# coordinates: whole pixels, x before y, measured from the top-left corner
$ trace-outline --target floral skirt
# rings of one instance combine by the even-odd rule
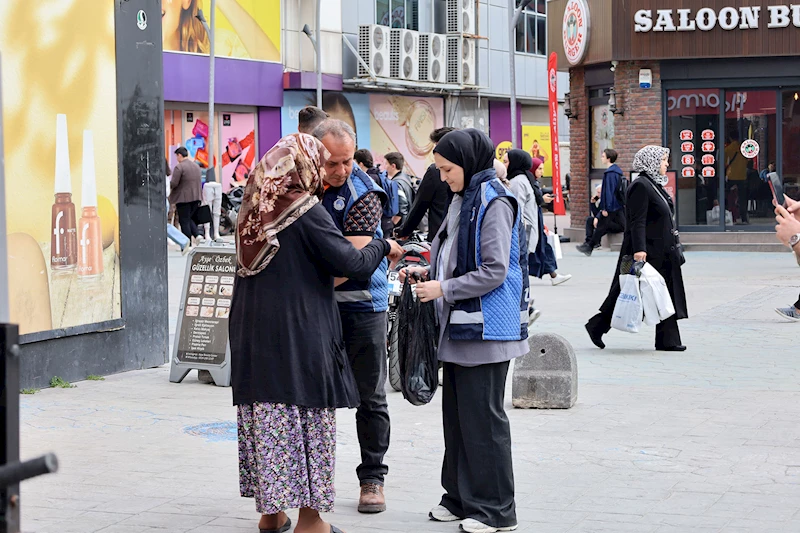
[[[237,414],[238,432],[240,493],[242,497],[255,498],[257,513],[272,514],[295,508],[310,508],[322,512],[332,512],[335,494],[334,481],[336,434],[335,410],[306,408],[292,405],[264,403],[257,403],[250,405],[239,405]]]

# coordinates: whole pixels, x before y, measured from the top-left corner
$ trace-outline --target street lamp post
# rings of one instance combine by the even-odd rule
[[[216,0],[210,0],[210,23],[206,20],[202,10],[198,10],[197,18],[203,25],[209,38],[209,57],[210,61],[209,70],[209,97],[208,114],[209,123],[208,146],[209,161],[208,168],[210,169],[214,168],[214,160],[216,152],[213,136],[215,121],[214,117],[215,77],[215,10]]]
[[[516,6],[518,0],[509,0],[510,19],[509,46],[510,68],[510,97],[512,150],[518,148],[517,113],[516,85],[515,66],[516,42],[516,30],[517,24],[523,10],[530,4],[532,0],[523,0]]]
[[[302,30],[307,36],[311,42],[315,52],[316,64],[316,106],[320,109],[322,109],[322,81],[321,58],[321,51],[320,47],[321,35],[321,0],[317,0],[316,8],[316,21],[315,36],[312,36],[311,30],[307,24],[305,24]]]

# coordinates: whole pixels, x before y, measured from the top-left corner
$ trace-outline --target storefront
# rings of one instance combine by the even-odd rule
[[[634,153],[644,144],[663,144],[671,149],[669,189],[676,202],[678,223],[682,231],[724,232],[739,231],[768,231],[774,224],[770,189],[764,179],[768,172],[777,171],[789,196],[800,199],[800,47],[800,6],[755,0],[706,0],[690,4],[674,0],[636,0],[610,3],[597,0],[557,0],[550,3],[551,12],[563,13],[563,23],[550,28],[551,48],[559,54],[559,68],[570,71],[569,113],[571,117],[573,228],[586,217],[590,187],[602,178],[601,152],[608,147],[619,151],[621,167],[629,171]]]
[[[185,146],[194,160],[205,166],[212,161],[224,191],[228,191],[235,182],[242,182],[258,160],[281,136],[280,109],[283,104],[283,72],[280,49],[280,0],[236,0],[216,9],[215,116],[210,122],[208,115],[209,73],[208,40],[202,26],[183,16],[182,4],[177,2],[171,8],[182,12],[164,14],[162,32],[164,49],[165,155],[171,167],[176,164],[174,150],[179,146]],[[208,147],[209,133],[214,147]],[[186,40],[185,35],[195,35]]]

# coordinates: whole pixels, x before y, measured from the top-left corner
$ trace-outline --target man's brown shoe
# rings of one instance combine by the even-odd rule
[[[386,506],[383,487],[374,483],[366,483],[361,486],[361,490],[358,508],[358,512],[363,513],[378,513],[386,511]]]

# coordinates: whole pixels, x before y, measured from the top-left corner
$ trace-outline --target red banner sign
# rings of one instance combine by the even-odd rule
[[[553,210],[556,215],[563,215],[566,213],[564,200],[561,185],[560,152],[559,146],[558,123],[557,69],[558,57],[554,51],[550,56],[548,64],[549,108],[551,137],[552,153],[552,186],[554,198]]]

